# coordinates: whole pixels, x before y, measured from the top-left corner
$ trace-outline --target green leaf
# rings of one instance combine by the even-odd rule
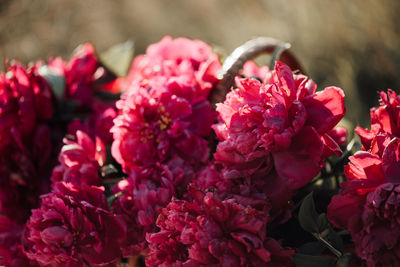
[[[317,256],[313,256],[304,254],[295,254],[293,259],[296,264],[300,267],[333,267],[335,264],[335,260],[329,258]]]
[[[320,254],[324,251],[326,250],[326,246],[322,243],[318,241],[312,241],[314,242],[310,242],[306,243],[299,247],[299,252],[303,254],[311,255],[315,255]]]
[[[342,250],[343,246],[343,241],[341,236],[337,233],[336,233],[331,225],[328,225],[329,231],[329,233],[327,238],[330,244],[335,248],[339,250]]]
[[[52,88],[53,92],[58,100],[62,100],[64,96],[66,84],[65,77],[58,74],[46,65],[42,65],[38,70],[39,74],[45,78]]]
[[[115,200],[116,199],[124,193],[122,192],[118,192],[118,193],[111,195],[107,197],[107,202],[109,207],[112,207],[113,203]]]
[[[299,222],[302,228],[307,231],[311,233],[318,233],[320,232],[320,228],[318,224],[318,219],[319,215],[316,211],[313,198],[313,192],[312,192],[306,196],[303,200],[302,204],[300,208],[298,218],[299,218]]]
[[[104,52],[99,55],[99,59],[104,66],[115,74],[120,77],[126,76],[130,66],[134,53],[134,41],[126,41],[126,42],[119,44],[113,46]]]

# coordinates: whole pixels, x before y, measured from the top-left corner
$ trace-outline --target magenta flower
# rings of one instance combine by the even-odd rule
[[[115,199],[112,206],[114,213],[120,215],[126,223],[127,227],[127,233],[125,241],[122,245],[123,251],[123,255],[127,257],[141,254],[145,254],[148,246],[145,237],[146,233],[149,232],[155,231],[155,221],[159,213],[159,210],[167,205],[171,199],[172,193],[170,189],[157,186],[150,181],[144,182],[137,184],[131,179],[127,179],[119,182],[113,190],[113,193],[122,193],[119,197]]]
[[[93,84],[95,80],[95,74],[99,66],[97,58],[95,54],[95,49],[93,45],[87,42],[86,44],[79,46],[74,52],[71,59],[67,62],[63,61],[61,57],[50,60],[48,65],[50,69],[59,75],[64,76],[66,85],[64,94],[62,95],[62,99],[70,99],[77,100],[82,105],[86,105],[90,106],[94,91]]]
[[[282,63],[277,62],[275,70],[265,74],[264,83],[260,82],[256,79],[236,79],[238,90],[234,89],[228,94],[224,103],[216,104],[221,119],[220,123],[213,126],[217,136],[221,141],[214,156],[216,163],[222,164],[223,179],[228,180],[226,188],[232,192],[246,192],[246,196],[252,197],[264,193],[271,199],[273,209],[280,212],[284,210],[281,205],[287,205],[295,191],[309,182],[317,175],[324,163],[325,157],[334,154],[340,154],[341,150],[335,139],[339,140],[343,133],[331,138],[330,133],[338,134],[333,129],[345,114],[343,90],[335,87],[329,87],[320,92],[315,93],[316,85],[304,75],[294,75],[287,66]],[[243,186],[247,186],[248,190],[242,190]],[[276,217],[273,210],[271,217]],[[252,192],[253,188],[257,191]]]
[[[145,169],[141,172],[133,171],[131,175],[128,179],[120,181],[113,189],[114,194],[121,194],[113,203],[113,212],[123,217],[127,224],[127,238],[123,246],[125,256],[130,256],[147,253],[147,244],[145,237],[145,233],[155,231],[155,222],[160,210],[166,206],[170,201],[172,196],[181,197],[187,192],[187,186],[194,176],[194,171],[186,162],[176,156],[164,165],[157,164],[152,168]]]
[[[225,103],[217,105],[217,110],[221,116],[222,122],[214,127],[218,137],[222,141],[218,146],[215,159],[223,163],[227,169],[238,169],[238,174],[246,176],[253,174],[263,165],[273,164],[279,176],[286,180],[289,187],[296,190],[311,180],[321,169],[325,154],[340,153],[338,145],[328,134],[344,115],[344,96],[342,90],[334,87],[330,87],[321,92],[315,93],[316,86],[303,75],[293,75],[287,66],[278,62],[275,70],[271,72],[265,83],[261,83],[256,80],[244,79],[237,79],[238,90],[233,90],[228,94]]]
[[[68,129],[67,134],[73,134],[79,130],[84,132],[93,138],[97,136],[107,145],[111,145],[113,141],[113,137],[110,131],[113,125],[113,120],[118,116],[114,101],[106,102],[100,101],[97,99],[93,99],[92,107],[92,111],[86,119],[82,121],[77,119],[68,124]]]
[[[82,266],[96,264],[104,264],[113,262],[121,256],[120,244],[125,237],[125,228],[120,219],[108,210],[107,203],[104,193],[104,188],[100,187],[82,187],[78,188],[69,183],[59,182],[54,185],[54,191],[46,195],[42,195],[42,203],[40,208],[32,211],[32,215],[27,223],[27,230],[25,234],[26,242],[26,254],[30,259],[38,261],[41,265],[70,266]]]
[[[0,174],[0,212],[21,223],[25,221],[29,215],[31,208],[36,206],[38,194],[47,189],[45,178],[52,166],[50,157],[52,146],[50,142],[50,130],[45,124],[51,119],[53,113],[51,88],[44,78],[38,75],[36,66],[32,66],[26,69],[19,63],[15,62],[7,66],[7,72],[0,74]]]
[[[51,118],[53,113],[52,102],[52,94],[50,86],[45,79],[37,74],[37,69],[34,65],[27,69],[17,62],[13,62],[7,69],[6,73],[0,73],[0,149],[12,142],[17,142],[19,146],[27,138],[31,138],[32,133],[39,122],[47,121]]]
[[[372,142],[371,147],[369,151],[360,151],[350,158],[350,162],[345,168],[345,173],[348,180],[341,184],[341,190],[340,194],[334,197],[328,208],[328,219],[337,227],[347,229],[353,238],[358,256],[365,261],[368,266],[388,266],[395,262],[399,262],[400,258],[397,253],[400,247],[400,234],[398,224],[400,220],[398,209],[399,200],[400,168],[399,147],[400,141],[397,137],[391,140],[389,136],[381,135],[377,135]]]
[[[199,40],[192,40],[185,38],[179,38],[173,39],[169,36],[165,36],[162,40],[157,43],[150,45],[147,49],[146,54],[137,56],[133,62],[127,78],[127,84],[150,81],[154,84],[164,84],[168,80],[174,80],[178,83],[191,88],[191,95],[207,97],[214,84],[217,82],[217,73],[221,66],[220,65],[217,54],[215,54],[210,46]]]
[[[400,98],[393,90],[389,89],[387,93],[383,92],[384,91],[380,92],[380,106],[372,108],[370,112],[371,120],[371,130],[367,130],[357,126],[356,130],[355,130],[360,137],[363,145],[364,150],[369,150],[372,142],[376,135],[380,134],[384,134],[393,137],[400,137]]]
[[[76,141],[64,138],[65,145],[61,149],[58,160],[60,164],[53,169],[53,173],[51,179],[53,183],[55,182],[62,181],[73,184],[77,186],[88,185],[100,185],[101,183],[98,173],[100,168],[104,164],[106,155],[105,148],[103,143],[100,138],[96,137],[94,142],[86,133],[78,130],[76,133]]]
[[[367,195],[366,201],[358,222],[362,226],[353,232],[353,240],[356,245],[356,252],[362,259],[366,260],[367,266],[391,266],[400,262],[400,256],[398,252],[400,249],[400,212],[399,208],[400,204],[400,184],[387,183],[381,185]]]
[[[21,242],[22,234],[23,230],[23,226],[16,223],[10,220],[4,216],[0,216],[0,265],[5,266],[17,267],[22,266],[38,266],[34,261],[31,261],[25,256]]]
[[[117,103],[120,114],[114,121],[114,126],[111,130],[114,135],[114,141],[112,147],[112,153],[117,162],[121,164],[125,172],[129,173],[137,167],[151,167],[158,162],[162,164],[175,155],[185,159],[189,164],[198,165],[207,160],[209,156],[208,142],[202,137],[207,136],[210,132],[214,116],[209,103],[205,98],[196,99],[189,95],[188,88],[181,87],[178,83],[174,82],[162,87],[152,87],[151,83],[144,87],[132,87]]]
[[[193,193],[194,201],[174,200],[163,209],[157,220],[157,226],[161,228],[159,232],[147,234],[147,239],[150,244],[150,252],[145,262],[150,266],[280,266],[292,266],[291,257],[294,251],[282,249],[279,243],[271,238],[265,237],[266,229],[266,224],[268,220],[267,205],[263,212],[256,210],[250,206],[245,205],[234,199],[221,200],[213,193],[204,194],[194,189]]]

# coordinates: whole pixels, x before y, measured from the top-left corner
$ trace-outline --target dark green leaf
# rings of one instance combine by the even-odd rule
[[[313,198],[313,194],[311,191],[311,193],[307,195],[304,199],[300,208],[298,218],[299,218],[299,222],[302,228],[307,231],[311,233],[319,233],[320,231],[318,224],[318,214],[316,211]]]
[[[317,222],[318,227],[319,231],[320,232],[321,232],[328,228],[329,227],[329,223],[327,217],[325,213],[322,213],[318,215]]]
[[[329,225],[329,233],[327,239],[332,246],[337,249],[340,250],[343,248],[343,241],[341,236],[337,233],[336,233],[331,225]]]
[[[127,42],[115,45],[99,55],[100,61],[104,66],[115,74],[120,77],[126,76],[130,66],[134,53],[134,45],[133,41],[127,41]]]
[[[294,257],[294,262],[300,267],[333,267],[335,264],[335,260],[328,258],[324,257],[307,255],[303,254],[295,254]]]
[[[318,241],[312,241],[314,242],[310,242],[306,243],[299,247],[299,252],[303,254],[311,255],[315,255],[320,254],[324,251],[326,250],[326,246],[322,243]]]
[[[109,207],[112,207],[113,203],[115,200],[116,199],[124,193],[122,192],[118,192],[118,193],[111,195],[107,197],[107,202]]]
[[[337,267],[346,267],[350,266],[350,263],[353,257],[354,256],[350,253],[345,253],[347,254],[343,254],[338,260],[337,263]]]

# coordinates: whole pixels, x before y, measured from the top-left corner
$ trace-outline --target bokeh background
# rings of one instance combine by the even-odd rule
[[[182,36],[202,39],[228,54],[236,47],[252,37],[261,36],[271,36],[291,43],[293,50],[309,75],[319,84],[319,88],[330,85],[335,85],[344,89],[347,96],[348,119],[357,124],[367,126],[370,106],[377,104],[378,98],[376,92],[387,88],[400,89],[400,0],[338,0],[332,1],[310,0],[165,0],[148,0],[144,1],[124,0],[0,0],[0,60],[7,58],[15,58],[26,63],[33,60],[44,59],[52,55],[61,55],[67,58],[76,46],[86,41],[92,41],[100,52],[105,50],[115,44],[130,40],[134,40],[136,53],[143,53],[148,44],[159,41],[166,33],[175,37]]]

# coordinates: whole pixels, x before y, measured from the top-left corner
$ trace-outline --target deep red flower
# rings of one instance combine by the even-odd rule
[[[150,244],[150,252],[145,262],[150,266],[290,266],[294,264],[290,261],[294,251],[282,249],[279,243],[274,239],[265,237],[266,229],[266,224],[268,220],[268,205],[264,206],[264,213],[234,199],[219,200],[216,194],[211,192],[204,194],[196,189],[193,193],[194,201],[174,200],[163,209],[157,220],[157,226],[161,228],[159,232],[147,234],[147,239]]]
[[[125,180],[120,181],[113,190],[114,194],[123,193],[115,199],[112,206],[114,213],[120,215],[126,223],[127,227],[127,233],[126,238],[122,246],[124,256],[128,257],[146,253],[147,247],[148,245],[145,239],[146,233],[151,232],[155,230],[155,221],[159,213],[159,210],[167,205],[171,199],[172,193],[170,188],[160,187],[148,180],[136,185],[134,180],[130,178]]]
[[[53,114],[52,101],[52,95],[51,88],[45,79],[38,74],[36,65],[27,69],[17,62],[14,62],[8,67],[6,72],[0,74],[0,149],[12,142],[19,142],[18,146],[27,138],[31,138],[32,133],[39,122],[50,120]]]
[[[52,148],[49,128],[45,125],[51,118],[53,113],[51,88],[44,78],[38,75],[37,65],[27,68],[14,61],[7,69],[6,73],[0,73],[0,189],[0,213],[22,223],[29,217],[31,207],[36,207],[38,195],[47,189],[47,176],[52,166],[50,155]]]
[[[367,262],[367,266],[387,266],[394,263],[400,262],[400,258],[397,252],[400,247],[400,230],[397,226],[400,220],[398,214],[397,208],[399,200],[400,170],[400,139],[382,135],[378,135],[373,139],[370,151],[360,151],[350,158],[349,164],[345,166],[345,173],[348,180],[341,184],[341,190],[340,194],[334,197],[328,207],[328,219],[337,227],[347,229],[353,238],[358,256]]]
[[[111,101],[108,102],[100,101],[97,99],[93,99],[92,110],[89,116],[83,121],[78,119],[73,120],[72,122],[68,124],[68,134],[74,134],[78,129],[86,133],[93,138],[97,136],[107,145],[111,145],[113,141],[113,137],[110,131],[113,125],[113,121],[117,116],[117,110],[115,106],[115,102]]]
[[[15,267],[28,266],[38,266],[34,261],[30,261],[25,255],[23,251],[23,247],[21,243],[22,238],[23,226],[16,223],[12,221],[8,218],[4,216],[0,216],[0,265],[5,266]]]
[[[362,259],[366,260],[367,266],[400,266],[400,257],[399,253],[400,247],[400,212],[399,208],[400,204],[400,184],[386,183],[381,185],[367,195],[366,202],[363,208],[360,218],[358,222],[361,226],[353,226],[353,240],[356,245],[356,249],[357,253]]]
[[[370,112],[371,120],[371,130],[364,129],[358,126],[355,130],[360,137],[364,148],[364,150],[369,150],[372,142],[376,135],[381,134],[387,135],[391,137],[400,137],[400,97],[393,90],[389,89],[387,93],[383,92],[384,91],[380,92],[380,106],[372,108]]]
[[[133,256],[139,254],[146,254],[148,245],[145,239],[145,233],[155,231],[155,222],[160,210],[166,206],[170,201],[172,197],[181,197],[186,193],[188,183],[195,177],[193,169],[181,158],[176,156],[165,164],[155,164],[153,168],[142,169],[142,171],[133,171],[128,179],[120,181],[113,189],[113,193],[119,195],[113,203],[113,211],[124,219],[127,225],[127,237],[123,245],[124,256]]]
[[[26,255],[31,259],[38,261],[41,265],[70,266],[84,266],[94,264],[104,264],[112,262],[118,259],[121,255],[120,243],[125,237],[125,228],[120,219],[109,211],[104,193],[104,188],[100,187],[77,187],[69,183],[59,182],[54,185],[54,191],[48,194],[42,196],[42,203],[40,208],[32,211],[32,215],[27,223],[27,230],[25,234],[26,242]]]
[[[60,164],[54,168],[51,179],[53,183],[55,182],[62,181],[73,184],[77,186],[88,185],[100,185],[101,183],[98,173],[100,168],[104,164],[106,155],[104,144],[100,138],[96,137],[94,142],[86,133],[78,130],[76,133],[76,140],[71,140],[67,138],[64,138],[64,145],[61,150],[58,159]]]
[[[30,215],[30,210],[37,207],[38,203],[38,198],[40,194],[47,191],[49,187],[48,177],[53,165],[50,156],[51,148],[49,131],[47,127],[38,127],[36,132],[33,132],[34,136],[33,140],[34,144],[29,143],[21,147],[15,144],[13,145],[9,144],[6,149],[1,151],[0,162],[0,213],[7,216],[11,219],[23,224]]]

